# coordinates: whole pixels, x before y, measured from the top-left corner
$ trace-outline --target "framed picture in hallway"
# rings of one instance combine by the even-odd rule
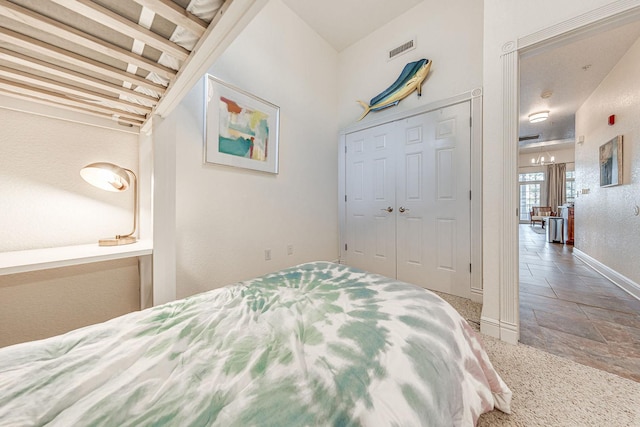
[[[238,167],[277,174],[278,170],[279,107],[218,79],[208,74],[206,78],[205,97],[204,162]]]
[[[622,135],[618,135],[606,143],[599,147],[600,186],[604,187],[614,186],[622,184],[623,170],[622,155],[623,157],[622,144],[623,140]]]

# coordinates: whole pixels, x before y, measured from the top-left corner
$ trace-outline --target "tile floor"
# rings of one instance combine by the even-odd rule
[[[546,242],[546,237],[539,225],[520,224],[520,342],[566,358],[640,382],[640,301],[620,289],[572,255],[573,246]]]

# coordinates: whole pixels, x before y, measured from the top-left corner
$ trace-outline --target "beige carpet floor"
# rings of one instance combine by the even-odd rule
[[[495,368],[513,392],[512,407],[512,414],[508,415],[496,410],[481,416],[477,425],[481,427],[492,426],[604,426],[608,427],[627,426],[640,427],[640,383],[636,382],[565,359],[522,344],[511,345],[485,335],[481,335],[482,340]],[[450,303],[479,331],[481,305],[462,298],[443,294],[438,294]]]

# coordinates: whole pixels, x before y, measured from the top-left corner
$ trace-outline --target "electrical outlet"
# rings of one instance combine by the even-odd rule
[[[271,249],[265,249],[264,253],[265,259],[265,261],[270,261],[271,259]]]
[[[294,249],[293,245],[291,244],[290,243],[287,247],[287,254],[289,255],[293,255]]]

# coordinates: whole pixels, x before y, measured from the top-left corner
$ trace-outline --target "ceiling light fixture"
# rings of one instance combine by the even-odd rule
[[[550,98],[553,94],[554,93],[550,90],[545,90],[545,91],[541,93],[541,98],[546,99]]]
[[[80,172],[83,179],[90,184],[107,191],[116,192],[122,192],[127,190],[130,185],[130,174],[133,179],[134,189],[133,231],[126,235],[117,235],[113,238],[99,240],[99,246],[116,246],[130,244],[136,242],[135,234],[137,226],[138,194],[138,188],[136,176],[134,172],[128,169],[122,168],[114,164],[105,162],[99,162],[85,166]]]
[[[540,165],[542,166],[555,163],[555,157],[549,154],[549,152],[545,152],[545,154],[549,156],[547,157],[543,156],[541,152],[537,158],[532,158],[531,160],[531,164],[534,165]],[[549,159],[548,161],[545,159]]]
[[[549,115],[549,111],[540,111],[542,112],[537,112],[529,115],[529,122],[532,123],[536,123],[544,121],[548,119]]]

